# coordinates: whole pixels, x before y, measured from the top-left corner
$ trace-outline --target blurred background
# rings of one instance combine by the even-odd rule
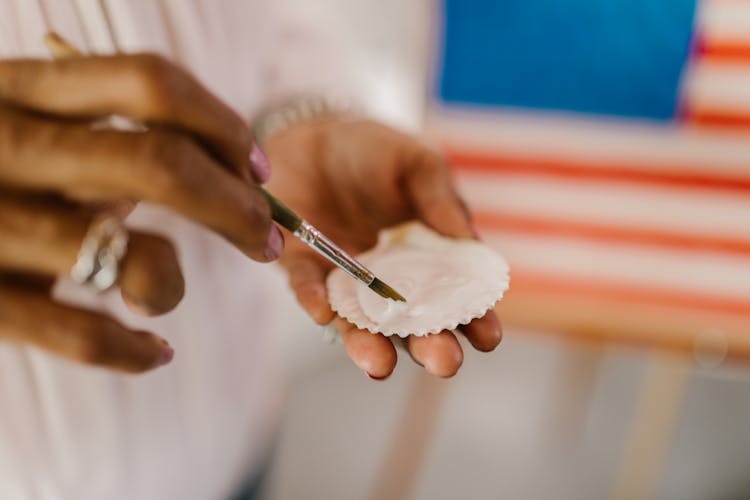
[[[451,381],[432,381],[404,362],[387,382],[369,381],[301,314],[289,316],[285,337],[289,380],[286,414],[267,490],[268,499],[646,499],[750,499],[750,250],[750,0],[454,0],[366,1],[329,0],[297,6],[301,26],[313,27],[344,54],[370,113],[400,128],[425,134],[448,156],[483,238],[510,260],[512,288],[498,309],[506,329],[500,350],[488,355],[467,350],[463,370]]]
[[[423,135],[447,156],[483,239],[509,259],[512,287],[497,309],[504,323],[504,341],[496,352],[484,355],[466,347],[463,370],[452,380],[431,380],[401,352],[402,361],[388,381],[370,381],[296,306],[279,269],[267,268],[285,325],[278,329],[287,381],[284,416],[264,494],[268,500],[439,500],[443,499],[606,500],[737,500],[750,498],[750,63],[750,0],[290,0],[225,2],[254,16],[256,4],[283,15],[285,25],[267,46],[235,47],[221,26],[210,24],[210,2],[78,0],[72,3],[92,20],[85,31],[63,2],[43,2],[76,44],[94,52],[112,52],[119,44],[127,50],[157,50],[200,68],[202,78],[234,72],[239,78],[216,79],[221,94],[250,98],[282,81],[310,82],[356,100],[365,112],[396,127]],[[13,51],[12,34],[42,57],[44,24],[35,1],[16,2],[20,24],[0,15],[0,55]],[[226,67],[231,56],[267,54],[274,68],[256,78],[257,66]],[[205,38],[189,36],[195,19],[204,21]],[[168,18],[185,30],[170,32]],[[275,388],[271,380],[248,382]],[[210,53],[200,44],[210,39]]]

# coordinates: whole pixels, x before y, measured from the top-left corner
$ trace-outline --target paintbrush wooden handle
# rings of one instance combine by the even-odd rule
[[[282,202],[261,187],[260,189],[261,193],[265,196],[269,203],[271,210],[272,219],[292,233],[294,234],[302,224],[303,220]]]

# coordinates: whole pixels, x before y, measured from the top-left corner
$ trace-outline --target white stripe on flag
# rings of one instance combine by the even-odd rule
[[[750,260],[746,258],[732,257],[710,253],[682,252],[630,245],[589,242],[554,236],[488,232],[482,231],[483,240],[504,254],[509,263],[512,281],[513,270],[529,270],[549,276],[582,279],[592,282],[647,287],[711,296],[750,300]]]
[[[750,244],[750,193],[719,193],[711,191],[685,190],[626,184],[615,184],[604,182],[583,182],[573,179],[550,179],[537,176],[489,174],[461,171],[457,177],[459,188],[473,210],[514,214],[557,220],[577,221],[615,227],[638,228],[660,231],[674,231],[712,238],[743,238]]]
[[[733,114],[746,114],[750,117],[750,64],[733,63],[702,61],[698,60],[687,73],[683,84],[684,98],[689,109],[695,109],[727,112]],[[750,33],[750,25],[748,29]]]
[[[635,171],[672,173],[676,175],[693,174],[706,174],[718,179],[724,178],[750,180],[750,141],[746,132],[709,129],[692,129],[666,124],[632,120],[609,120],[601,118],[513,112],[504,110],[454,109],[432,109],[427,124],[427,131],[435,142],[459,146],[478,153],[496,153],[551,160],[580,161],[591,167],[605,171],[615,168],[631,168]]]
[[[735,42],[746,42],[750,45],[750,2],[732,1],[702,1],[700,5],[697,17],[697,28],[701,36],[717,40],[727,40]]]

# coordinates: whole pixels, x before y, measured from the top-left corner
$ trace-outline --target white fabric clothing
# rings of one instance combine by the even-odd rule
[[[21,500],[220,500],[228,497],[264,460],[278,421],[281,398],[274,338],[287,328],[285,311],[295,303],[275,268],[250,261],[218,237],[162,208],[139,206],[127,223],[168,235],[176,243],[187,285],[186,297],[173,313],[147,320],[129,313],[115,293],[100,299],[66,282],[57,290],[59,296],[111,312],[128,325],[156,331],[166,337],[177,352],[172,364],[145,375],[125,376],[71,363],[43,352],[0,342],[0,500]],[[209,88],[247,118],[269,97],[297,92],[318,93],[357,102],[364,111],[394,125],[414,130],[420,122],[426,60],[422,37],[426,30],[430,0],[315,0],[0,0],[0,57],[48,57],[41,38],[50,28],[89,53],[157,51],[189,68]]]
[[[0,342],[0,500],[224,499],[250,477],[267,454],[280,412],[281,394],[273,337],[284,327],[282,309],[291,305],[291,293],[279,291],[277,271],[247,259],[223,240],[163,209],[141,205],[128,220],[129,224],[166,234],[176,243],[187,284],[186,297],[175,311],[157,319],[143,319],[127,312],[116,292],[100,299],[66,282],[57,291],[61,297],[111,312],[127,324],[161,333],[177,351],[171,365],[141,376],[120,375],[72,363],[33,349]],[[273,1],[194,1],[0,0],[0,57],[48,57],[41,38],[51,28],[88,53],[157,51],[187,66],[213,91],[246,116],[259,105],[262,95],[303,85],[313,91],[333,88],[346,80],[328,72],[325,82],[316,70],[306,82],[287,68],[299,67],[294,59],[288,66],[268,54],[290,52],[284,45],[290,43],[334,53],[326,38],[308,34],[299,26],[300,14],[310,26],[310,13]]]

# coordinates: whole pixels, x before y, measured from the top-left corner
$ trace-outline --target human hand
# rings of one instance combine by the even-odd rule
[[[337,117],[328,117],[293,125],[271,136],[263,147],[275,169],[267,188],[299,214],[353,255],[374,246],[378,230],[416,217],[444,235],[455,237],[474,237],[467,210],[455,191],[447,167],[439,155],[413,139],[374,122]],[[390,375],[397,361],[396,351],[389,338],[361,330],[334,314],[328,303],[325,278],[333,266],[299,241],[290,240],[280,261],[289,273],[290,283],[300,303],[311,317],[321,325],[332,321],[341,335],[346,351],[356,365],[372,378],[381,379]],[[453,332],[445,331],[438,334],[421,337],[409,336],[404,343],[412,358],[434,376],[447,377],[455,375],[463,360],[462,348]],[[492,351],[501,340],[501,327],[493,311],[459,329],[479,351]]]
[[[220,234],[253,259],[264,262],[277,258],[283,250],[283,236],[270,220],[270,209],[255,183],[265,181],[269,171],[250,164],[251,133],[241,119],[186,72],[156,55],[141,54],[106,57],[79,57],[58,61],[28,60],[0,60],[0,338],[36,346],[79,361],[132,372],[144,371],[169,361],[173,352],[164,340],[151,333],[130,330],[109,317],[54,302],[48,294],[54,278],[68,273],[76,258],[91,221],[105,207],[122,204],[123,200],[145,200],[168,207]],[[174,249],[168,240],[156,235],[133,231],[120,268],[118,285],[126,302],[137,312],[148,315],[163,313],[173,308],[183,296],[184,284]],[[92,130],[92,122],[111,115],[120,115],[148,124],[148,131],[135,133],[108,129]]]

